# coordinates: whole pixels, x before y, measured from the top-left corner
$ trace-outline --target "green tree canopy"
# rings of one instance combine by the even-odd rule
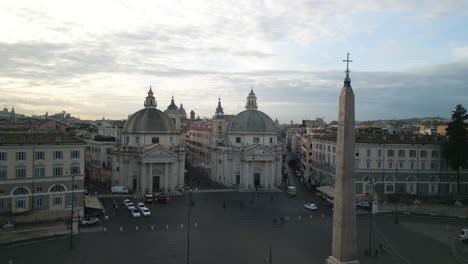
[[[467,125],[466,121],[468,116],[464,107],[460,104],[458,104],[452,114],[451,122],[449,122],[447,129],[447,135],[448,139],[447,143],[446,148],[447,157],[449,164],[452,168],[457,170],[457,191],[459,191],[460,179],[460,174],[459,172],[460,168],[466,168],[468,163],[467,164],[468,156],[468,140]]]

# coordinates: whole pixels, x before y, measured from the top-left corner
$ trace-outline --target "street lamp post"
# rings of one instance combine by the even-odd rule
[[[398,224],[399,223],[398,216],[398,202],[399,196],[400,195],[396,194],[395,199],[395,224]],[[396,165],[395,173],[396,171],[395,180],[397,180],[398,172],[398,168]]]
[[[190,262],[190,240],[191,222],[191,208],[193,204],[192,195],[192,190],[189,190],[188,199],[189,197],[188,210],[188,216],[187,235],[187,246],[186,263],[189,264]]]
[[[75,175],[76,174],[72,173],[72,188],[71,205],[71,220],[70,237],[70,250],[74,249],[73,248],[73,231],[74,213],[74,183]]]

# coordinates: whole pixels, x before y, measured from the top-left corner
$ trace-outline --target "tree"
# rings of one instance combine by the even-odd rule
[[[457,193],[459,193],[460,188],[460,168],[464,168],[467,167],[468,153],[468,143],[467,123],[464,122],[467,118],[466,109],[460,104],[458,104],[455,109],[452,113],[451,122],[449,122],[447,129],[447,134],[448,140],[446,144],[446,150],[447,158],[449,165],[453,168],[457,170]]]

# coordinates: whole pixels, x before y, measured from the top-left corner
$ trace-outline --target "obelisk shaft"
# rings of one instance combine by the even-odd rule
[[[344,85],[341,91],[339,102],[339,121],[337,141],[336,172],[334,203],[332,250],[332,255],[327,259],[327,263],[357,263],[356,228],[355,188],[355,113],[354,94],[351,86],[351,82],[347,71],[347,74]]]

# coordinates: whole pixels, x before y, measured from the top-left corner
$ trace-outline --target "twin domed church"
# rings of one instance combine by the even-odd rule
[[[121,134],[120,144],[115,152],[114,161],[117,169],[114,174],[114,184],[122,185],[137,193],[168,192],[176,191],[184,186],[185,162],[187,151],[193,161],[199,159],[203,160],[209,175],[214,181],[242,189],[257,188],[272,188],[281,183],[282,148],[278,142],[275,124],[269,116],[258,110],[257,98],[253,90],[248,94],[245,110],[236,115],[225,115],[220,100],[212,120],[203,120],[211,124],[203,127],[204,137],[199,137],[197,121],[194,121],[188,132],[181,131],[181,121],[187,121],[185,111],[182,105],[178,109],[172,97],[171,103],[164,112],[158,109],[156,99],[151,88],[144,102],[144,108],[131,115],[126,122]],[[188,134],[187,142],[184,141]]]

